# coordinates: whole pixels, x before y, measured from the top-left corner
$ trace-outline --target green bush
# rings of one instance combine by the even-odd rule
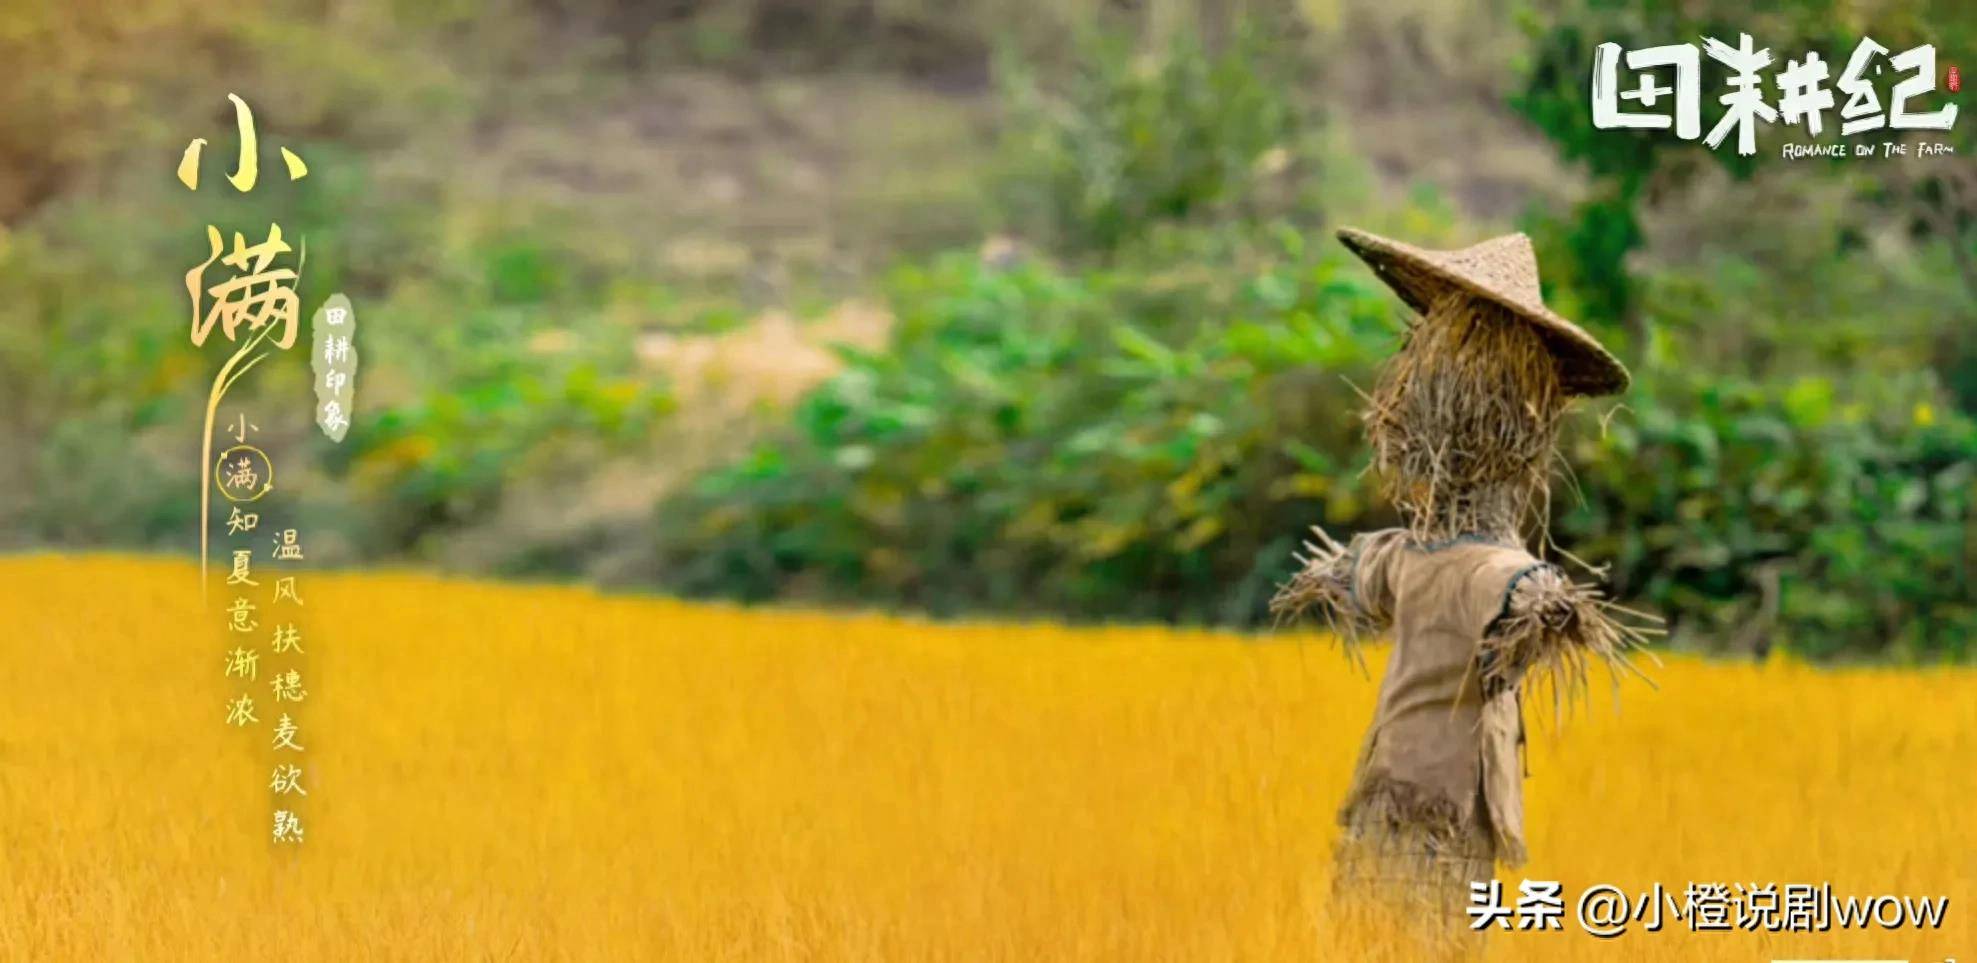
[[[1300,233],[1286,230],[1233,250],[1176,252],[1168,268],[1116,267],[1074,275],[1033,263],[1002,270],[957,255],[892,279],[897,335],[885,352],[846,354],[847,368],[799,405],[792,430],[662,509],[659,539],[667,580],[681,590],[759,598],[793,590],[822,597],[889,600],[941,612],[988,608],[1239,622],[1255,617],[1287,558],[1297,529],[1322,515],[1342,524],[1365,523],[1371,506],[1359,473],[1352,389],[1340,374],[1364,374],[1392,346],[1385,295],[1342,254],[1312,251]],[[1195,268],[1207,256],[1219,259],[1215,270]]]
[[[1572,458],[1582,501],[1568,501],[1558,521],[1565,544],[1591,559],[1612,562],[1619,591],[1671,616],[1676,631],[1697,644],[1762,651],[1777,642],[1819,657],[1869,653],[1913,659],[1967,657],[1977,622],[1977,593],[1970,574],[1977,555],[1977,425],[1932,403],[1941,394],[1927,378],[1855,379],[1845,400],[1820,376],[1767,385],[1707,372],[1670,370],[1643,379],[1602,434],[1581,439]]]
[[[1314,128],[1311,112],[1296,95],[1303,84],[1292,31],[1261,21],[1245,20],[1221,51],[1207,51],[1193,34],[1179,34],[1156,57],[1145,54],[1131,33],[1089,34],[1079,43],[1075,67],[1064,73],[1040,71],[1006,55],[999,65],[1004,107],[995,195],[1006,226],[1066,253],[1110,252],[1158,224],[1212,217],[1224,221],[1283,208],[1270,189],[1289,180]]]
[[[802,402],[789,429],[660,509],[659,540],[665,583],[686,593],[877,602],[946,613],[975,610],[1258,624],[1272,584],[1289,573],[1293,540],[1312,522],[1343,533],[1392,523],[1372,494],[1354,389],[1392,349],[1393,298],[1334,245],[1286,228],[1258,240],[1164,228],[1116,264],[1076,274],[1029,263],[1005,271],[956,256],[894,278],[897,337],[885,352],[847,354],[845,370]],[[1875,654],[1917,659],[1966,657],[1977,614],[1971,582],[1977,426],[1935,403],[1941,392],[1928,377],[1749,382],[1650,358],[1621,410],[1585,405],[1566,446],[1572,476],[1554,491],[1555,527],[1561,546],[1609,569],[1620,596],[1670,617],[1684,645],[1762,649],[1779,642],[1810,655]]]

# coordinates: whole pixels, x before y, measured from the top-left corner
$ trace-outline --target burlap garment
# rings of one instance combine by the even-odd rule
[[[1457,929],[1465,923],[1470,881],[1491,879],[1498,858],[1514,868],[1525,860],[1519,752],[1522,726],[1515,684],[1485,694],[1477,661],[1479,641],[1502,614],[1515,579],[1544,564],[1518,546],[1470,536],[1421,545],[1402,529],[1358,535],[1351,544],[1350,614],[1372,625],[1391,625],[1395,643],[1340,821],[1345,830],[1338,848],[1335,879],[1339,894],[1405,907]]]

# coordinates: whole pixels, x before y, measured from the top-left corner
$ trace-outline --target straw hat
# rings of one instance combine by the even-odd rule
[[[1453,288],[1493,301],[1535,326],[1558,361],[1561,385],[1566,394],[1594,396],[1624,391],[1631,379],[1627,371],[1594,337],[1574,323],[1552,312],[1542,302],[1535,254],[1526,234],[1509,234],[1454,251],[1425,250],[1354,228],[1341,228],[1337,236],[1410,305],[1425,316],[1438,296]]]

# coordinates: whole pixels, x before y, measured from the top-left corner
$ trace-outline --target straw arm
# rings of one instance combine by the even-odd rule
[[[1593,585],[1573,582],[1558,565],[1540,562],[1516,574],[1506,588],[1502,611],[1486,630],[1478,650],[1477,667],[1486,697],[1518,685],[1534,674],[1553,686],[1555,699],[1583,694],[1589,665],[1597,661],[1611,669],[1641,674],[1627,658],[1628,650],[1644,645],[1652,629],[1622,620],[1618,609]]]
[[[1342,642],[1350,648],[1366,636],[1385,630],[1390,622],[1390,615],[1362,579],[1362,561],[1397,534],[1391,531],[1357,534],[1343,545],[1317,526],[1311,527],[1312,536],[1295,557],[1301,566],[1291,579],[1281,585],[1270,603],[1271,612],[1281,621],[1289,621],[1313,614],[1323,618]]]

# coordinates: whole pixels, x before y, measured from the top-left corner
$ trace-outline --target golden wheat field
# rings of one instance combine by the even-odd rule
[[[174,560],[48,556],[0,559],[0,661],[11,689],[0,715],[0,960],[1383,960],[1409,957],[1383,930],[1333,921],[1326,905],[1333,820],[1375,689],[1319,637],[1002,624],[934,624],[883,616],[751,610],[397,574],[305,574],[304,844],[270,842],[269,726],[227,727],[222,619],[200,605],[193,567]],[[1533,730],[1528,795],[1532,864],[1502,876],[1645,889],[1654,883],[1831,881],[1840,893],[1950,896],[1944,928],[1786,937],[1671,929],[1598,941],[1576,930],[1492,934],[1490,960],[1767,960],[1775,957],[1974,958],[1972,801],[1977,785],[1977,675],[1968,670],[1822,669],[1667,659],[1656,690],[1629,684],[1617,707],[1603,695],[1556,733]]]

